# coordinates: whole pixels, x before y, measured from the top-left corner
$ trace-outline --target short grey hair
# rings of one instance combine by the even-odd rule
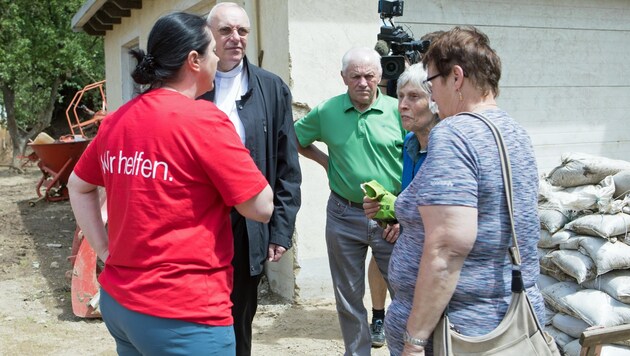
[[[423,92],[430,96],[430,94],[427,89],[425,81],[427,78],[427,73],[422,64],[423,63],[417,63],[408,67],[399,77],[397,81],[397,92],[406,85],[410,84],[415,87],[422,89]]]
[[[211,22],[219,8],[228,7],[237,8],[239,9],[245,14],[249,22],[249,18],[244,8],[238,4],[233,2],[220,2],[222,3],[217,3],[210,11],[207,16],[207,22],[210,27],[211,23]]]
[[[377,70],[378,75],[381,76],[382,72],[379,53],[373,49],[366,47],[357,47],[349,50],[345,53],[342,59],[342,67],[341,71],[345,74],[348,67],[351,63],[367,63],[373,65]]]

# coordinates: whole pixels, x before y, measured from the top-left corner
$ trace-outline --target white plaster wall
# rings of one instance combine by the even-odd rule
[[[289,19],[289,36],[292,92],[294,101],[303,105],[294,108],[294,115],[297,119],[301,117],[311,108],[326,99],[345,92],[346,88],[340,75],[342,55],[350,48],[360,46],[373,48],[380,25],[376,0],[344,1],[323,1],[291,0],[288,3]],[[299,157],[303,175],[302,192],[302,203],[296,226],[297,236],[295,252],[297,294],[298,299],[330,299],[334,297],[328,263],[324,232],[326,203],[329,193],[328,180],[323,168],[310,160]],[[317,145],[324,150],[325,146]]]
[[[186,11],[202,15],[207,13],[216,2],[212,0],[154,0],[150,1],[143,1],[143,8],[132,10],[130,17],[122,18],[121,24],[114,25],[112,30],[108,31],[104,39],[106,82],[106,95],[108,103],[108,110],[113,111],[122,105],[122,85],[123,78],[130,78],[130,72],[124,73],[122,69],[127,67],[122,63],[123,57],[123,47],[137,39],[141,49],[146,49],[146,44],[149,32],[157,19],[162,16],[174,11]]]
[[[630,55],[630,2],[611,0],[592,1],[588,0],[523,1],[513,0],[481,1],[436,0],[432,1],[406,1],[404,15],[399,23],[412,29],[418,37],[429,31],[448,29],[457,24],[471,24],[477,26],[489,36],[491,43],[502,59],[502,76],[500,87],[499,105],[525,126],[533,141],[540,173],[548,172],[559,163],[562,152],[576,151],[620,159],[630,160],[630,129],[626,126],[630,115],[630,64],[627,60]]]
[[[379,31],[380,23],[377,7],[377,0],[334,1],[328,0],[289,0],[289,29],[292,89],[294,101],[307,104],[312,107],[322,101],[346,91],[340,75],[342,55],[352,47],[365,46],[373,48]]]

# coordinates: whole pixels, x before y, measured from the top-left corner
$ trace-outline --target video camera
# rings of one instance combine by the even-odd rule
[[[377,37],[377,42],[375,49],[381,56],[381,64],[383,71],[383,79],[397,79],[404,70],[406,60],[411,65],[420,61],[420,54],[426,52],[431,41],[417,41],[400,26],[395,26],[391,17],[403,16],[404,0],[379,0],[378,7],[378,11],[383,24]],[[388,19],[389,24],[385,23]]]

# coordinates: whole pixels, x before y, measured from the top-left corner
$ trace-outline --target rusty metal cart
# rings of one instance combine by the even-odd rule
[[[39,160],[37,164],[43,174],[36,187],[39,200],[44,199],[51,202],[65,200],[69,198],[66,185],[71,172],[79,158],[91,140],[78,136],[74,136],[64,141],[56,141],[52,143],[39,144],[31,143],[28,144],[37,156]],[[42,193],[42,187],[46,190]],[[31,205],[35,203],[31,201]]]

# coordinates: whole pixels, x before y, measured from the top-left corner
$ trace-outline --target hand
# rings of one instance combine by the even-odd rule
[[[364,212],[367,218],[372,219],[380,209],[380,203],[377,201],[366,196],[364,196],[363,201],[363,206]]]
[[[402,354],[402,356],[425,356],[424,347],[415,345],[407,344],[405,342],[404,348]]]
[[[286,250],[284,247],[271,243],[270,242],[268,249],[268,261],[273,262],[278,262],[281,258]]]
[[[397,222],[396,224],[388,224],[384,230],[382,235],[385,240],[390,243],[393,243],[398,239],[400,230],[400,226]]]

